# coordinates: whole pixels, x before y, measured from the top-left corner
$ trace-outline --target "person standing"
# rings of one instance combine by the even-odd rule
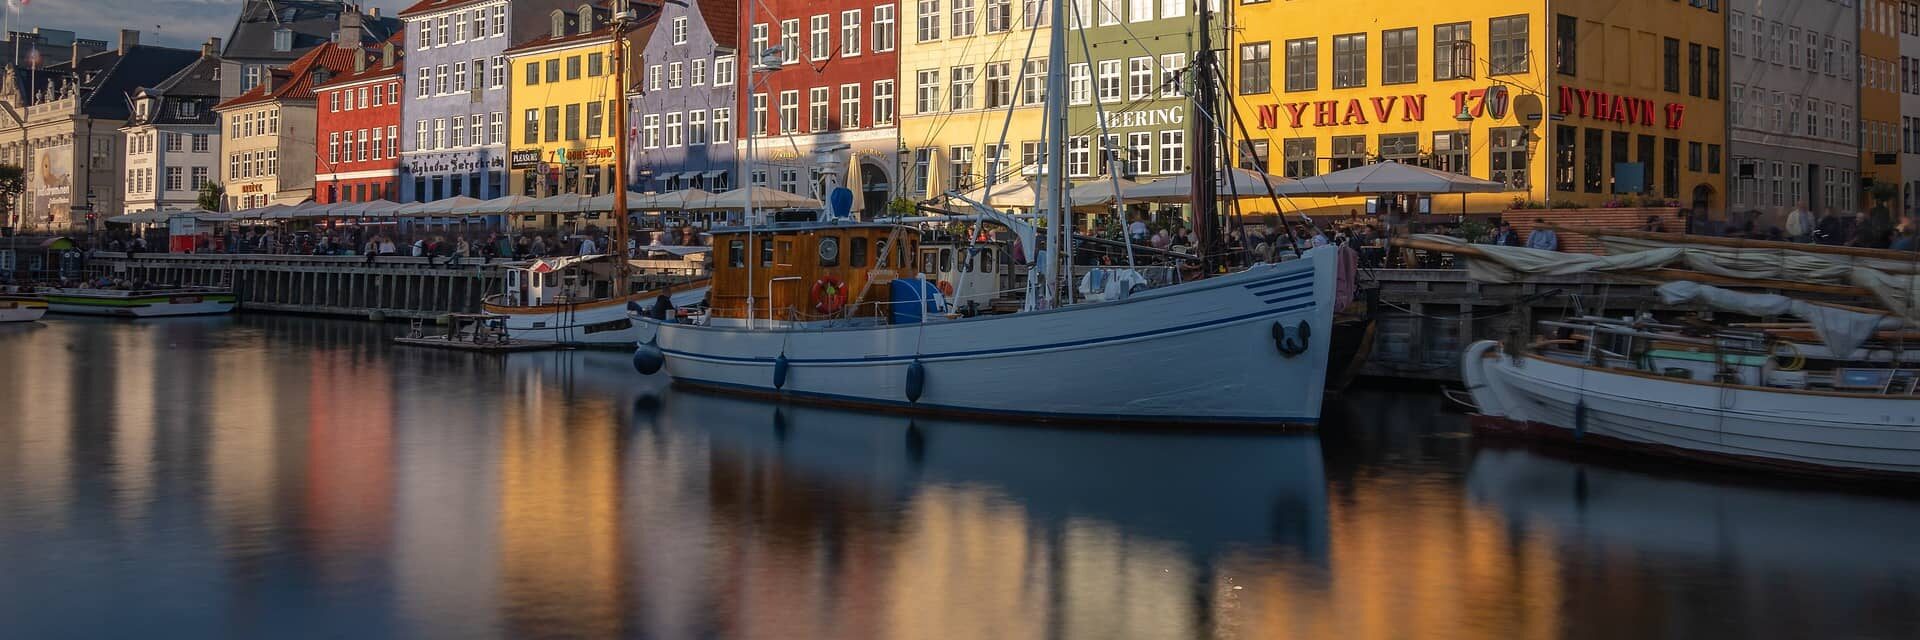
[[[1800,243],[1812,242],[1816,221],[1812,213],[1808,211],[1805,202],[1798,202],[1795,207],[1787,216],[1785,222],[1788,239],[1793,242]]]

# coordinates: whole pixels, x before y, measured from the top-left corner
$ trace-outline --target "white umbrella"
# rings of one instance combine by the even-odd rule
[[[261,217],[268,219],[286,220],[291,219],[321,218],[326,216],[328,205],[319,204],[311,201],[307,201],[296,205],[284,207],[268,212]]]
[[[614,193],[610,192],[602,195],[593,197],[588,200],[588,211],[594,211],[612,212],[614,208]],[[640,204],[644,202],[650,195],[628,190],[627,195],[627,205],[630,212],[642,208]]]
[[[983,186],[963,194],[964,198],[986,204],[991,207],[1014,207],[1032,209],[1039,200],[1031,181],[1021,180],[994,183],[989,194],[987,187]]]
[[[525,203],[523,213],[552,214],[576,213],[591,210],[589,197],[576,194],[560,194],[553,196],[541,198]]]
[[[850,152],[845,177],[845,186],[852,191],[852,197],[850,213],[857,220],[864,209],[864,204],[861,163],[857,153]]]
[[[686,210],[697,209],[715,195],[707,191],[695,188],[691,188],[664,193],[646,195],[639,203],[630,202],[630,207],[651,210]]]
[[[1073,188],[1070,192],[1070,201],[1077,208],[1109,205],[1115,200],[1115,179],[1110,177],[1105,177]],[[1120,197],[1125,200],[1137,200],[1131,193],[1141,187],[1142,183],[1122,178],[1118,180]]]
[[[744,210],[748,205],[750,196],[752,206],[758,210],[798,209],[818,208],[823,205],[820,201],[795,194],[760,186],[736,189],[713,195],[700,204],[696,209],[703,210]]]
[[[1425,194],[1494,193],[1507,191],[1501,183],[1458,174],[1388,161],[1346,169],[1318,176],[1302,178],[1276,189],[1283,195],[1306,196],[1332,196],[1370,194]]]
[[[1218,195],[1222,197],[1268,197],[1270,184],[1274,193],[1286,193],[1281,186],[1294,182],[1289,178],[1236,167],[1225,175],[1230,181],[1224,180],[1219,183]],[[1188,174],[1168,177],[1123,192],[1128,200],[1162,203],[1189,203],[1193,201],[1192,176]]]
[[[496,215],[521,213],[536,198],[520,195],[509,195],[483,201],[483,203],[472,207],[471,212],[475,215]]]
[[[334,209],[336,215],[358,217],[394,217],[399,210],[404,207],[405,203],[383,200],[366,202],[352,203],[348,206],[341,206]]]
[[[455,196],[435,201],[424,203],[418,203],[417,207],[412,206],[402,207],[402,212],[408,215],[417,216],[430,216],[434,217],[460,215],[468,213],[475,207],[484,203],[485,201],[466,196]]]

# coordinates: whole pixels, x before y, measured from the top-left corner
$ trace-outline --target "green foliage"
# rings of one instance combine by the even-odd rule
[[[1490,223],[1478,220],[1467,220],[1459,224],[1452,234],[1470,243],[1480,243],[1491,237],[1493,228]]]
[[[215,181],[209,181],[204,183],[198,194],[197,207],[203,210],[216,212],[223,211],[225,200],[225,190],[223,185]]]
[[[916,202],[909,198],[901,197],[893,200],[889,203],[888,210],[889,214],[896,217],[903,217],[915,215],[917,211],[916,206]]]
[[[0,221],[11,219],[11,214],[15,213],[14,208],[19,204],[21,195],[24,191],[26,184],[26,173],[22,167],[10,165],[0,165]]]

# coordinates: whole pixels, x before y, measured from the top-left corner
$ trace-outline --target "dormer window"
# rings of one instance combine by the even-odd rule
[[[293,33],[290,29],[284,28],[279,28],[274,31],[273,36],[273,47],[275,51],[282,52],[288,52],[292,50],[293,46]]]
[[[148,117],[150,100],[141,100],[136,105],[136,113],[139,118],[144,119]]]
[[[584,33],[592,31],[595,23],[595,15],[592,5],[584,4],[580,6],[577,16],[579,16],[579,32]]]
[[[179,117],[184,118],[196,118],[198,110],[196,102],[190,101],[184,101],[177,104],[177,112]]]
[[[559,38],[566,35],[566,22],[567,16],[565,12],[560,10],[554,10],[551,15],[551,37],[555,38]]]

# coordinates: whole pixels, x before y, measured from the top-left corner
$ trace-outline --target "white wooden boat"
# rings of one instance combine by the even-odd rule
[[[618,266],[611,256],[597,255],[546,259],[507,265],[504,294],[486,297],[481,308],[485,313],[505,317],[506,330],[518,339],[572,346],[629,348],[641,339],[641,331],[629,317],[629,307],[651,307],[662,293],[670,295],[673,306],[681,307],[699,304],[707,293],[706,280],[699,278],[671,287],[616,296],[611,293],[617,281],[612,272]]]
[[[1314,425],[1319,418],[1332,327],[1337,249],[1323,248],[1291,262],[1258,265],[1235,274],[1148,290],[1115,301],[1074,304],[1047,310],[963,318],[935,312],[899,314],[898,306],[944,308],[936,298],[898,298],[900,290],[933,291],[925,279],[895,277],[889,266],[912,274],[913,264],[886,264],[889,244],[905,249],[892,255],[914,256],[918,236],[893,225],[826,222],[761,233],[776,250],[750,282],[769,309],[753,312],[747,306],[746,246],[744,230],[716,230],[716,248],[726,246],[715,266],[713,306],[708,313],[678,323],[637,315],[647,339],[636,353],[636,365],[646,374],[663,366],[678,384],[833,404],[855,404],[958,415],[1114,422]],[[840,304],[822,303],[821,291],[838,292]],[[893,290],[895,298],[874,301],[881,290]],[[844,259],[837,248],[842,242],[854,247]],[[866,259],[870,239],[878,259]]]
[[[1477,430],[1533,435],[1597,446],[1637,449],[1732,465],[1843,475],[1920,475],[1920,396],[1913,393],[1920,370],[1840,367],[1822,373],[1782,371],[1767,353],[1711,352],[1703,361],[1698,352],[1651,350],[1639,351],[1604,348],[1605,336],[1577,349],[1545,344],[1525,353],[1507,353],[1493,340],[1474,343],[1462,359],[1462,374],[1478,412],[1472,419]],[[1603,329],[1596,331],[1663,343],[1685,342],[1682,337]]]
[[[0,294],[0,324],[33,322],[43,317],[48,310],[47,302],[37,296]]]
[[[228,288],[195,288],[136,290],[95,289],[87,288],[55,288],[43,290],[40,294],[51,312],[64,314],[143,318],[222,314],[233,311],[237,303],[237,296]]]

